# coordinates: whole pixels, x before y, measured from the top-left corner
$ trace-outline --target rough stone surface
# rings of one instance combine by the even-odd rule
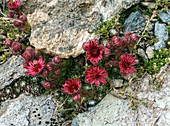
[[[159,16],[163,22],[170,22],[170,10],[166,11],[168,12],[161,12],[159,15]]]
[[[52,96],[38,96],[40,97],[27,96],[23,94],[18,97],[18,98],[12,100],[4,101],[0,107],[0,126],[59,126],[59,116],[56,110],[58,103]]]
[[[71,56],[75,57],[82,53],[83,53],[82,44],[86,41],[94,37],[94,32],[99,24],[104,21],[112,18],[115,14],[119,13],[124,9],[128,8],[134,4],[139,2],[139,0],[107,0],[109,1],[101,0],[43,0],[45,1],[39,0],[28,0],[27,5],[32,7],[33,13],[28,14],[28,21],[31,26],[31,32],[30,43],[36,48],[53,54],[58,55],[63,58],[67,58]]]
[[[2,89],[6,86],[12,84],[10,83],[17,79],[20,78],[20,77],[25,75],[25,73],[26,69],[22,67],[24,66],[22,64],[24,59],[20,56],[13,56],[9,58],[8,61],[7,60],[4,64],[0,65],[0,89]]]
[[[136,93],[137,93],[137,98],[140,102],[138,104],[137,110],[132,110],[129,99],[119,99],[115,97],[110,94],[105,97],[98,105],[92,108],[87,112],[80,114],[73,120],[72,125],[73,126],[169,126],[170,124],[170,65],[165,65],[161,70],[157,79],[159,82],[154,84],[162,84],[162,87],[158,90],[156,90],[154,85],[151,85],[152,79],[151,75],[147,75],[139,82],[140,86]],[[147,104],[143,104],[142,105],[142,101],[146,101]]]
[[[123,80],[121,79],[114,79],[113,82],[113,87],[119,88],[123,86]]]
[[[155,7],[156,3],[152,2],[141,2],[142,5],[148,7],[152,8],[153,10]]]
[[[74,119],[72,123],[72,126],[136,126],[135,123],[136,125],[135,121],[137,117],[134,116],[135,112],[135,111],[132,110],[130,104],[125,100],[121,100],[109,94],[109,95],[106,96],[98,105],[87,112],[78,115],[77,118]],[[133,115],[133,119],[132,117]]]
[[[123,27],[123,32],[132,32],[141,33],[141,32],[144,28],[146,24],[145,18],[143,17],[140,11],[135,11],[137,12],[132,12],[129,16],[125,21]]]
[[[146,55],[144,50],[140,48],[138,49],[138,53],[142,58],[147,59],[148,59],[147,55]]]
[[[162,49],[160,48],[165,48],[166,47],[166,43],[168,39],[168,29],[166,24],[162,24],[157,22],[155,24],[155,28],[154,33],[156,37],[157,37],[159,41],[158,42],[154,44],[154,49],[157,50]]]

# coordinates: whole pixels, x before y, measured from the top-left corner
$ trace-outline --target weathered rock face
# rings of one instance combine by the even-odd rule
[[[170,22],[170,14],[169,16],[170,10],[167,10],[167,12],[161,12],[159,15],[159,16],[163,22]]]
[[[72,125],[73,126],[169,126],[170,124],[170,66],[165,65],[167,66],[163,67],[157,77],[160,82],[156,83],[158,84],[163,81],[162,86],[159,90],[154,89],[150,83],[152,79],[150,75],[148,75],[143,79],[141,80],[139,89],[137,92],[137,99],[140,101],[144,101],[148,103],[145,105],[140,102],[138,104],[137,110],[132,110],[132,108],[130,105],[130,100],[126,99],[119,99],[115,97],[110,94],[105,97],[98,105],[92,108],[87,112],[80,114],[73,120]]]
[[[43,0],[45,1],[39,0],[28,0],[27,5],[31,7],[34,10],[32,14],[28,14],[28,20],[31,26],[31,34],[30,41],[32,45],[36,48],[40,50],[45,50],[46,52],[58,55],[63,58],[67,58],[71,56],[75,57],[82,53],[83,53],[82,47],[82,43],[94,37],[93,31],[97,28],[98,24],[113,17],[116,14],[120,12],[123,8],[127,9],[132,5],[139,2],[139,0],[113,0],[109,1],[101,0]]]
[[[22,67],[24,66],[22,64],[24,60],[21,56],[11,56],[13,57],[9,57],[11,58],[7,60],[9,61],[7,61],[2,65],[0,65],[0,89],[2,89],[6,86],[12,84],[10,83],[17,79],[20,78],[20,77],[25,75],[26,69]]]
[[[0,126],[58,126],[61,119],[59,114],[58,114],[56,110],[58,103],[52,96],[38,96],[40,97],[27,96],[23,94],[18,97],[18,98],[12,100],[4,101],[0,107]]]
[[[156,22],[155,24],[155,28],[154,33],[155,35],[159,40],[160,41],[154,44],[154,49],[157,50],[162,49],[160,48],[165,48],[166,47],[166,43],[169,37],[168,34],[168,28],[166,24],[164,24]]]
[[[138,33],[140,33],[144,28],[146,24],[146,22],[143,16],[140,11],[135,11],[137,12],[132,12],[129,16],[125,21],[123,27],[124,25],[123,30],[123,32],[134,32],[134,31]]]

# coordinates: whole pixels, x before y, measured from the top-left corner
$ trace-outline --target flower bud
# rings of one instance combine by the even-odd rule
[[[58,69],[53,73],[57,76],[59,76],[61,71],[61,68],[60,68]]]
[[[26,26],[22,26],[20,29],[21,31],[26,32],[27,31],[27,27]]]
[[[14,25],[15,27],[19,27],[19,26],[23,25],[23,21],[19,20],[20,19],[15,19],[14,21]]]
[[[20,15],[19,18],[19,20],[26,21],[27,19],[28,18],[24,15]]]
[[[7,16],[9,17],[7,18],[14,18],[14,12],[8,12]]]
[[[136,34],[131,34],[130,36],[130,40],[134,42],[137,42],[138,40],[138,35]]]
[[[25,51],[22,55],[23,58],[27,61],[31,61],[33,59],[33,55],[31,51],[27,50],[25,50]]]
[[[28,46],[25,50],[31,51],[35,50],[30,46]]]
[[[126,36],[124,37],[128,39],[132,33],[130,32],[126,32],[124,36]]]
[[[51,60],[55,63],[60,63],[61,62],[61,58],[58,56],[56,56]]]
[[[79,94],[77,94],[73,96],[73,99],[78,102],[79,101],[81,100],[81,95]]]
[[[110,49],[106,48],[104,50],[104,55],[105,57],[109,57],[110,53]]]
[[[120,37],[119,36],[116,36],[112,37],[113,44],[117,46],[122,46],[122,41]]]
[[[100,41],[97,39],[94,39],[90,40],[91,42],[98,43]]]
[[[22,49],[22,44],[18,42],[14,42],[13,41],[12,46],[13,51],[18,52],[20,52]]]
[[[112,46],[111,42],[107,42],[109,43],[106,43],[106,47],[109,49],[113,48],[112,47]]]
[[[42,75],[43,79],[44,78],[48,76],[48,71],[47,70],[43,70]]]
[[[123,38],[123,42],[124,44],[128,44],[129,42],[130,41],[126,38]]]
[[[6,39],[4,42],[4,43],[7,47],[11,47],[13,42],[13,41],[9,39]]]
[[[46,67],[48,71],[52,71],[54,67],[55,66],[53,62],[50,62],[46,64]]]
[[[44,81],[43,83],[43,87],[48,90],[51,89],[51,83],[47,81]]]

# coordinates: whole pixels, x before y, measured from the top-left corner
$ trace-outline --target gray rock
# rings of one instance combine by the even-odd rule
[[[142,5],[146,7],[148,7],[154,9],[156,4],[155,2],[141,2]]]
[[[170,22],[170,10],[166,11],[168,12],[161,12],[159,15],[159,16],[163,22]]]
[[[3,40],[1,39],[6,39],[6,36],[2,35],[0,35],[0,39]]]
[[[84,52],[82,48],[82,44],[90,39],[95,38],[94,32],[97,28],[100,23],[110,19],[123,10],[126,9],[139,2],[141,0],[113,0],[109,1],[101,0],[49,0],[47,3],[47,0],[28,0],[26,5],[29,11],[31,10],[28,15],[28,21],[31,27],[31,31],[30,42],[36,49],[43,50],[49,53],[53,54],[58,55],[63,58],[67,58],[71,56],[75,57]]]
[[[99,104],[92,108],[87,112],[80,114],[75,118],[74,119],[72,123],[72,126],[164,126],[169,126],[170,124],[170,66],[166,65],[159,71],[161,72],[157,74],[157,80],[164,83],[162,83],[162,88],[159,89],[161,90],[157,90],[149,83],[153,81],[153,80],[151,75],[147,75],[139,82],[140,86],[136,93],[137,95],[137,99],[142,102],[137,103],[138,107],[137,106],[137,110],[132,110],[129,99],[119,99],[115,97],[110,94],[105,97]],[[137,85],[137,83],[134,83],[130,85]],[[144,100],[147,104],[144,105]],[[134,94],[133,90],[132,91]]]
[[[165,48],[166,47],[166,43],[168,39],[168,29],[166,24],[161,24],[157,22],[155,24],[155,28],[154,33],[156,37],[157,37],[159,41],[158,42],[154,44],[154,49],[157,50],[162,49],[160,48]]]
[[[35,97],[31,96],[27,96],[23,94],[17,98],[12,100],[9,100],[1,103],[3,104],[0,107],[0,126],[51,126],[52,124],[52,122],[54,122],[53,124],[59,125],[59,115],[56,108],[57,108],[58,104],[58,102],[51,96],[41,96]]]
[[[146,55],[144,50],[140,48],[138,49],[138,53],[142,58],[147,59],[148,59],[147,55]]]
[[[121,79],[113,79],[113,87],[119,88],[123,86],[123,80]]]
[[[116,29],[111,29],[110,32],[111,37],[112,36],[117,35],[118,31],[117,33]]]
[[[142,33],[141,32],[144,28],[146,24],[146,22],[140,11],[135,11],[137,12],[132,12],[129,16],[125,21],[123,26],[123,30],[124,34],[126,32],[134,32],[134,31],[138,33]]]
[[[153,47],[149,46],[146,48],[146,53],[149,59],[153,58],[154,54],[154,52]]]
[[[10,83],[17,79],[21,77],[21,76],[25,76],[26,69],[22,67],[24,66],[22,64],[24,60],[21,56],[13,56],[9,58],[4,64],[0,65],[0,89],[2,89],[6,86],[12,84]]]
[[[134,116],[135,112],[135,111],[132,110],[130,105],[128,101],[119,99],[109,94],[95,107],[90,110],[89,111],[82,114],[79,114],[74,120],[73,119],[72,126],[136,126],[136,122],[135,121],[137,117]]]

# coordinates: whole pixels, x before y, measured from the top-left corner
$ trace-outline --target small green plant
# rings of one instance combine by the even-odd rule
[[[108,20],[100,24],[99,27],[98,31],[95,32],[95,34],[98,34],[103,36],[107,36],[108,37],[110,33],[110,31],[113,27],[114,28],[116,22],[115,18],[110,19],[112,20]]]
[[[145,70],[150,74],[153,74],[159,71],[161,67],[165,65],[165,64],[170,62],[170,58],[169,60],[170,54],[170,49],[160,49],[159,51],[155,51],[154,53],[154,57],[148,61],[149,60],[144,60],[144,65],[143,63],[144,69]],[[142,65],[141,63],[140,65]]]

